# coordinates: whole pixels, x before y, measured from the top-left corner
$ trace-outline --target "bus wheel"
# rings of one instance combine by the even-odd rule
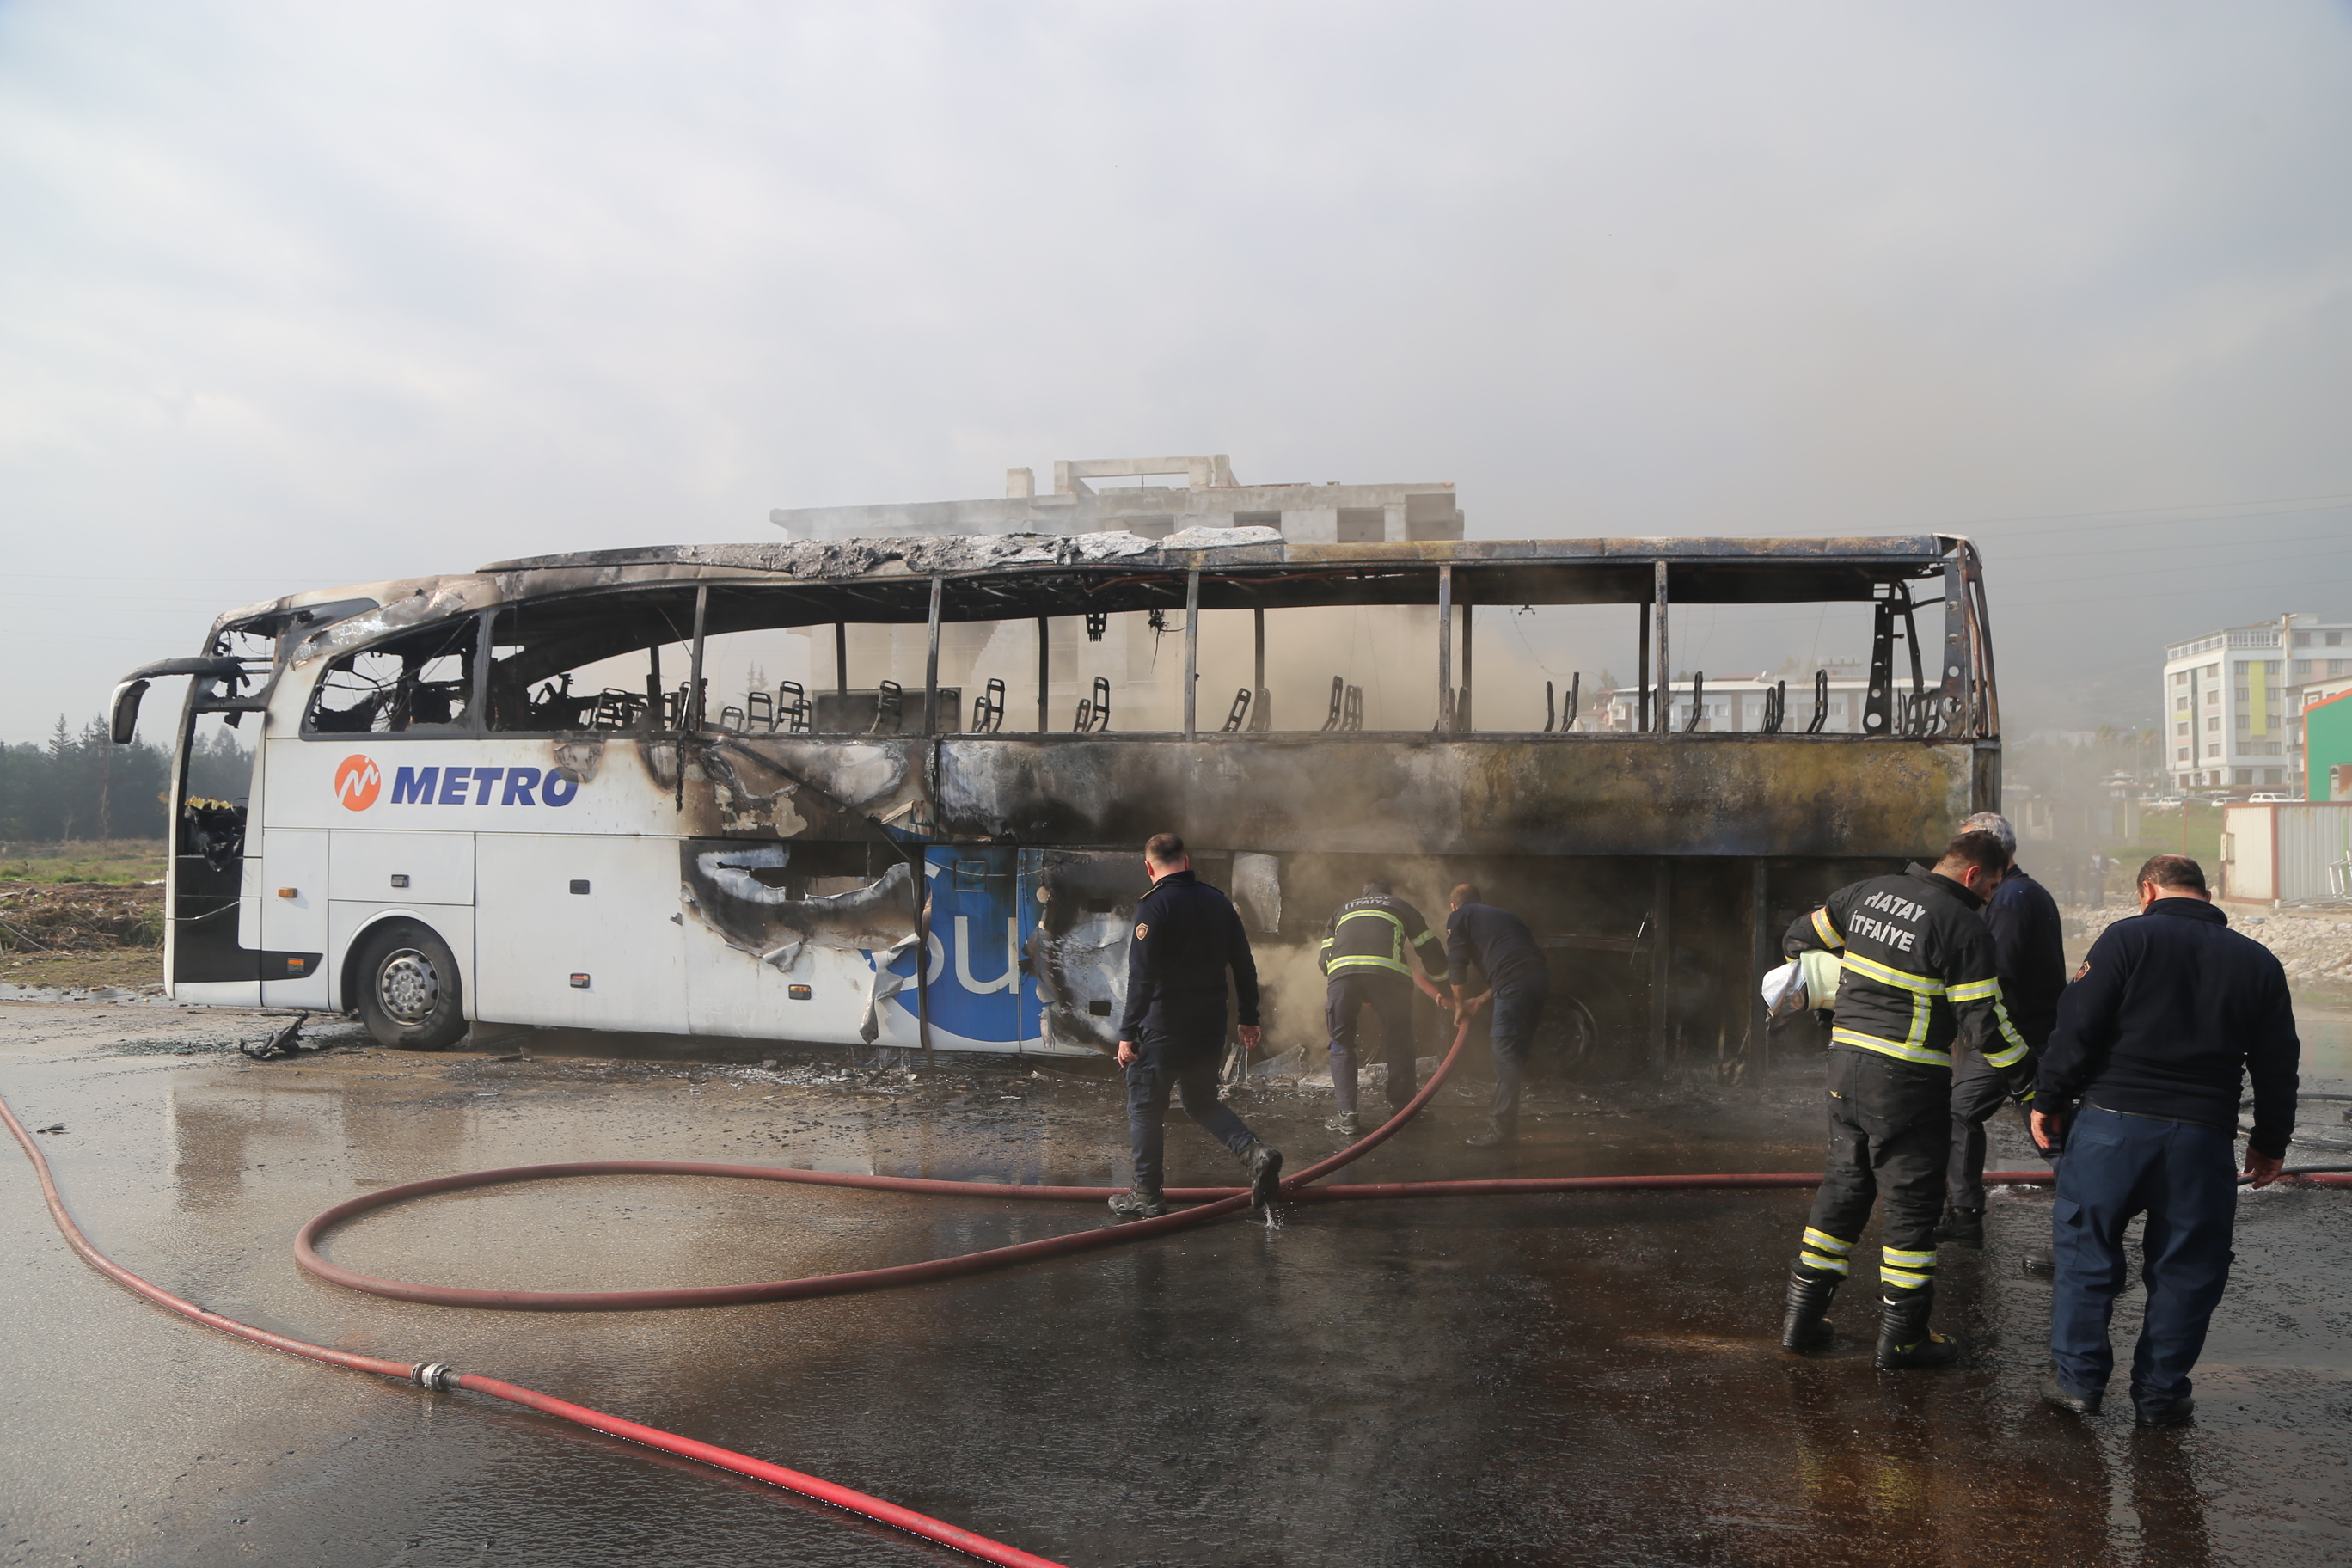
[[[459,978],[454,955],[438,935],[420,925],[396,921],[377,927],[364,938],[353,968],[358,1010],[374,1039],[384,1047],[404,1049],[441,1049],[457,1042],[466,1032]]]

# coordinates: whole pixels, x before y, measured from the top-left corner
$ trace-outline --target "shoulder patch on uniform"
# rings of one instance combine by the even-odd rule
[[[2090,973],[2092,966],[2090,962],[2086,957],[2078,967],[2072,977],[2073,982],[2080,982]]]
[[[1139,923],[1136,929],[1135,935],[1137,940],[1143,940],[1147,938],[1150,930],[1148,923]]]

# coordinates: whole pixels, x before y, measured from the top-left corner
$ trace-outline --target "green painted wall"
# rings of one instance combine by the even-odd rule
[[[2315,802],[2330,800],[2329,781],[2330,767],[2352,767],[2352,692],[2343,693],[2306,710],[2305,717],[2307,798]]]

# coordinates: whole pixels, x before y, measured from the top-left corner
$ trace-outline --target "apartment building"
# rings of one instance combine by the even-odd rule
[[[2274,619],[2204,634],[2168,647],[2162,679],[2167,770],[2177,789],[2249,788],[2302,791],[2305,784],[2305,687],[2352,672],[2352,619],[2289,613]]]

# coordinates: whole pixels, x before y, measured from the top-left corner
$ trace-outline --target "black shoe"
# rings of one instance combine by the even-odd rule
[[[1981,1247],[1984,1239],[1982,1207],[1959,1207],[1948,1205],[1936,1231],[1937,1239],[1969,1247]]]
[[[1507,1130],[1498,1126],[1490,1126],[1488,1130],[1480,1135],[1464,1141],[1465,1145],[1475,1149],[1496,1149],[1514,1145],[1517,1141],[1515,1130]]]
[[[1251,1177],[1251,1207],[1264,1207],[1275,1200],[1279,1191],[1279,1177],[1283,1163],[1283,1153],[1261,1142],[1254,1142],[1244,1156]]]
[[[1108,1199],[1108,1206],[1116,1216],[1122,1221],[1157,1217],[1169,1212],[1169,1205],[1160,1190],[1138,1189],[1127,1193],[1116,1194]]]
[[[2038,1277],[2054,1277],[2055,1268],[2054,1255],[2047,1249],[2029,1249],[2021,1255],[2021,1265],[2025,1273]]]
[[[1920,1370],[1947,1366],[1960,1357],[1960,1343],[1933,1332],[1927,1326],[1933,1305],[1933,1285],[1907,1290],[1883,1289],[1881,1328],[1874,1358],[1875,1366],[1882,1371]]]
[[[1783,1349],[1797,1352],[1812,1352],[1829,1349],[1833,1340],[1832,1326],[1825,1315],[1843,1277],[1834,1273],[1812,1270],[1800,1264],[1792,1266],[1787,1286],[1787,1310],[1780,1341]]]
[[[1357,1113],[1351,1110],[1340,1112],[1327,1120],[1323,1125],[1327,1130],[1347,1135],[1359,1135],[1363,1131]]]
[[[2189,1425],[2194,1410],[2193,1397],[2184,1394],[2169,1400],[2143,1402],[2135,1392],[2135,1425],[2141,1427],[2175,1427]]]
[[[2068,1385],[2053,1371],[2043,1379],[2041,1387],[2042,1397],[2048,1403],[2086,1418],[2095,1416],[2099,1413],[2103,1401],[2103,1393],[2080,1394]]]

